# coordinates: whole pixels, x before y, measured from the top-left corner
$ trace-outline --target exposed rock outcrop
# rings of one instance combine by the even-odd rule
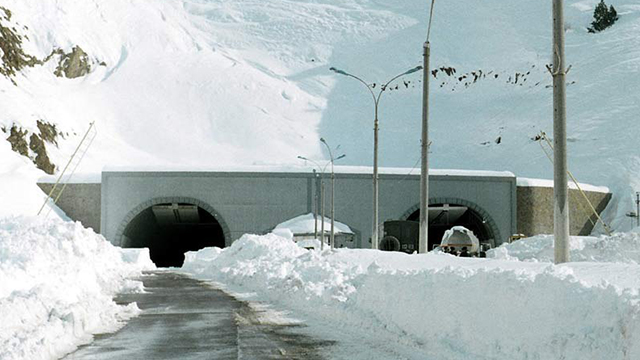
[[[2,132],[9,133],[7,140],[11,145],[13,151],[32,160],[36,167],[42,170],[48,174],[54,174],[56,167],[51,161],[48,155],[47,148],[47,143],[58,146],[58,137],[62,137],[61,133],[57,131],[56,126],[38,119],[37,124],[39,134],[33,133],[29,136],[29,132],[14,124],[9,130],[2,128]],[[26,140],[28,135],[30,140]]]
[[[60,77],[64,76],[68,78],[75,78],[84,76],[90,73],[92,68],[91,65],[92,62],[86,52],[79,46],[75,46],[70,53],[61,52],[61,56],[58,66],[54,72],[56,76]]]
[[[7,140],[11,144],[12,150],[23,156],[29,156],[28,148],[28,144],[26,140],[26,136],[28,132],[15,125],[13,125],[10,130],[10,134]],[[6,133],[6,129],[2,129],[5,131]]]
[[[58,146],[57,138],[59,136],[65,138],[61,133],[57,131],[56,125],[45,122],[41,120],[37,120],[37,127],[38,127],[41,139],[45,141],[53,144]]]
[[[55,165],[52,164],[48,156],[46,148],[45,143],[38,135],[32,134],[30,138],[29,148],[35,153],[35,157],[32,159],[37,168],[42,170],[48,174],[53,174],[55,170]]]
[[[8,78],[15,84],[14,76],[18,72],[27,67],[33,67],[37,65],[41,65],[52,59],[58,59],[58,64],[54,72],[57,77],[76,78],[89,74],[95,65],[107,66],[105,63],[90,57],[81,47],[76,45],[67,53],[60,49],[55,49],[47,56],[43,60],[24,52],[23,47],[23,40],[29,38],[25,35],[21,35],[16,27],[18,24],[11,22],[12,12],[4,7],[0,7],[0,74]],[[26,31],[28,27],[23,27]]]
[[[10,78],[16,74],[16,72],[26,67],[32,67],[38,64],[43,64],[38,59],[25,53],[22,48],[23,37],[17,31],[15,27],[4,26],[2,22],[10,22],[12,14],[7,8],[0,7],[0,52],[2,56],[0,58],[0,74]]]

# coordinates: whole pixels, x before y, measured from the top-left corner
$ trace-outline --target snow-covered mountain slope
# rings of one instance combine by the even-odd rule
[[[103,165],[178,165],[287,164],[298,162],[297,155],[322,158],[321,136],[347,154],[344,165],[371,165],[373,102],[363,84],[328,71],[333,65],[379,85],[393,76],[421,64],[429,1],[333,0],[177,0],[158,2],[145,0],[37,1],[0,0],[0,6],[11,10],[11,19],[0,19],[0,23],[22,35],[24,53],[47,62],[18,70],[14,76],[0,76],[0,125],[9,130],[14,124],[37,134],[37,119],[54,125],[66,137],[46,147],[58,168],[72,151],[89,122],[95,120],[100,134],[83,164],[83,171],[99,170]],[[454,0],[436,3],[432,35],[432,70],[439,69],[431,79],[431,163],[434,168],[509,170],[520,176],[552,178],[552,167],[533,137],[541,131],[552,132],[551,78],[544,66],[551,62],[551,4],[535,0],[487,1]],[[640,60],[640,3],[633,0],[611,0],[621,19],[611,28],[595,35],[587,32],[597,0],[570,0],[566,2],[567,60],[572,66],[568,79],[569,166],[580,181],[610,186],[618,195],[609,215],[620,230],[631,223],[622,215],[631,208],[633,191],[640,188],[635,121],[639,112]],[[414,73],[393,84],[383,95],[380,107],[381,166],[413,166],[418,162],[421,101],[421,73]],[[90,73],[71,79],[53,74],[76,45],[86,52]],[[0,156],[5,160],[7,146],[2,146]]]

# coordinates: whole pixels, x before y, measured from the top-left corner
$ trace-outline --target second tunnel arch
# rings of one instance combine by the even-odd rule
[[[429,199],[429,208],[445,204],[452,206],[466,207],[469,216],[474,225],[480,227],[479,231],[474,231],[481,241],[489,242],[493,248],[502,243],[502,238],[499,229],[491,215],[487,211],[477,204],[473,202],[464,199],[451,197],[438,197]],[[419,221],[420,208],[420,204],[416,204],[407,210],[400,218],[400,220],[410,220]],[[441,239],[443,230],[437,231],[433,231],[430,227],[428,250],[432,250],[433,244],[438,244]],[[458,225],[454,223],[450,226]]]

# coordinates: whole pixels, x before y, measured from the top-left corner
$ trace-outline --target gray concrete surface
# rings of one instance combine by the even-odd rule
[[[123,244],[126,227],[140,213],[153,205],[172,202],[194,204],[211,213],[222,226],[227,247],[245,233],[265,233],[280,223],[302,214],[312,212],[314,195],[320,190],[312,172],[221,172],[209,171],[191,172],[169,171],[106,171],[102,173],[101,204],[101,233],[115,245]],[[463,175],[433,174],[430,178],[430,203],[465,204],[481,214],[494,237],[494,246],[504,242],[516,231],[516,177],[508,173],[467,172]],[[350,226],[356,234],[356,247],[370,247],[369,241],[372,231],[372,185],[371,174],[351,172],[346,171],[336,174],[335,200],[336,220]],[[380,221],[405,219],[419,208],[419,175],[409,169],[404,173],[385,173],[383,168],[380,175]],[[331,192],[327,190],[325,204],[329,204]]]
[[[518,208],[517,221],[518,233],[530,236],[541,234],[553,234],[554,230],[554,189],[551,187],[517,187]],[[578,190],[574,189],[569,189],[569,196],[570,234],[585,236],[590,235],[597,220],[588,204]],[[611,200],[612,194],[610,193],[593,192],[585,191],[586,196],[600,215]]]
[[[174,201],[192,203],[214,214],[223,227],[226,246],[245,233],[265,233],[279,223],[312,210],[315,193],[319,190],[318,181],[313,181],[312,174],[294,173],[138,172],[109,172],[104,174],[103,183],[69,184],[58,204],[71,218],[103,234],[114,244],[124,245],[124,229],[137,214],[155,204]],[[495,246],[506,240],[511,234],[520,233],[528,236],[553,232],[553,189],[545,187],[516,187],[514,177],[468,176],[434,176],[431,181],[430,203],[447,203],[468,206],[488,220],[486,225],[496,237]],[[336,182],[336,220],[348,224],[356,234],[355,247],[369,247],[371,212],[371,179],[369,174],[339,173]],[[419,208],[419,178],[417,174],[407,175],[381,174],[381,221],[406,219]],[[571,235],[587,235],[591,232],[595,218],[577,190],[570,190]],[[599,213],[605,209],[611,198],[611,193],[586,192]],[[53,184],[38,183],[47,192]],[[330,198],[327,191],[327,207]],[[353,242],[344,245],[351,247]]]
[[[126,326],[116,333],[97,335],[93,342],[66,356],[64,360],[96,360],[119,359],[153,360],[168,359],[256,359],[322,359],[321,352],[323,348],[330,347],[333,343],[312,338],[303,334],[300,326],[269,324],[260,319],[259,314],[246,304],[205,283],[175,272],[159,271],[148,273],[142,279],[147,293],[123,295],[115,300],[120,303],[129,303],[135,301],[142,310],[142,314],[128,322]]]
[[[92,228],[95,232],[100,233],[101,229],[100,225],[101,199],[101,183],[80,183],[76,184],[70,183],[65,186],[64,191],[58,200],[57,204],[72,220],[79,221],[87,228]],[[44,193],[49,194],[54,186],[54,183],[38,183],[38,185]],[[62,184],[56,188],[56,195],[62,186]]]

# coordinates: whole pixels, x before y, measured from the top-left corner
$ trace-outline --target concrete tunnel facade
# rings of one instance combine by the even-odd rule
[[[246,233],[265,233],[280,223],[299,215],[312,212],[319,195],[319,177],[310,172],[187,172],[111,171],[102,173],[101,232],[115,245],[125,245],[127,240],[126,229],[130,222],[144,210],[158,204],[192,204],[208,211],[220,225],[225,239],[225,246]],[[508,173],[493,173],[474,176],[472,171],[461,174],[437,173],[431,176],[430,203],[465,206],[481,215],[492,238],[488,239],[495,245],[502,243],[516,230],[516,190],[515,177]],[[336,220],[349,225],[356,234],[354,244],[340,244],[350,247],[369,247],[372,230],[372,182],[370,174],[342,171],[336,174],[335,204]],[[407,219],[417,210],[419,202],[419,176],[382,171],[380,175],[380,221],[388,220]],[[330,191],[325,192],[326,215],[330,202]],[[330,182],[326,179],[325,188],[330,189]]]
[[[297,171],[147,171],[127,170],[104,171],[98,183],[69,184],[58,204],[71,218],[95,229],[115,245],[126,247],[151,247],[163,243],[173,243],[172,251],[181,252],[209,246],[226,247],[245,233],[264,234],[280,223],[300,215],[313,212],[320,196],[320,177],[309,170]],[[542,187],[518,187],[515,175],[508,172],[453,171],[432,170],[430,176],[430,247],[447,227],[461,224],[472,228],[482,240],[496,246],[507,241],[512,234],[521,233],[527,236],[552,232],[552,212],[547,209],[553,189]],[[356,235],[352,243],[336,244],[339,247],[369,248],[372,229],[372,179],[370,169],[339,167],[336,174],[335,203],[335,220],[350,226]],[[380,223],[389,220],[416,220],[419,213],[419,174],[412,174],[410,169],[384,169],[380,170]],[[592,214],[585,212],[577,192],[570,191],[572,234],[588,234],[593,227]],[[602,211],[611,197],[609,193],[587,192],[598,211]],[[325,192],[326,215],[329,216],[330,192],[330,179],[325,175]],[[39,186],[47,193],[53,185],[40,182]]]

